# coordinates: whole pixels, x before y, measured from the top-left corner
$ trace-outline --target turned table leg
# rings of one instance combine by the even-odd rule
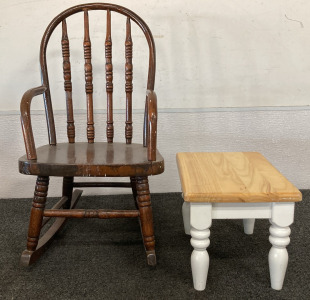
[[[212,221],[211,215],[212,205],[208,203],[201,204],[197,203],[190,203],[190,224],[191,228],[190,233],[192,237],[191,240],[191,244],[194,249],[191,256],[191,264],[193,280],[194,288],[200,291],[205,290],[207,278],[209,266],[209,256],[206,250],[210,243],[209,237],[210,235],[210,228]]]
[[[190,203],[188,202],[183,202],[182,211],[183,219],[184,229],[185,233],[189,235],[190,233]]]
[[[243,219],[244,231],[247,235],[253,234],[254,231],[255,219]]]
[[[288,253],[286,247],[290,242],[289,236],[291,231],[289,227],[293,222],[294,216],[294,203],[272,203],[272,215],[270,221],[271,224],[270,229],[270,233],[269,240],[272,245],[268,256],[270,273],[271,283],[271,287],[276,290],[281,290],[282,288],[288,263]]]

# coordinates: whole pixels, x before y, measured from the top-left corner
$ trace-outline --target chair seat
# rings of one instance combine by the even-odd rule
[[[181,182],[184,200],[190,202],[294,202],[302,200],[301,192],[281,174],[262,154],[255,152],[232,152],[220,153],[177,153],[177,160]]]
[[[156,175],[164,172],[164,159],[157,150],[156,157],[156,161],[148,161],[147,156],[147,148],[140,144],[109,143],[101,142],[89,143],[85,142],[83,143],[60,143],[56,145],[45,145],[36,149],[37,153],[37,160],[27,160],[26,154],[19,159],[19,169],[20,173],[32,175],[51,176],[87,176],[106,177],[143,176]]]

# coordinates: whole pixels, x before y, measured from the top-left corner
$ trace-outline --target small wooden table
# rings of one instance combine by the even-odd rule
[[[278,290],[282,288],[288,261],[288,254],[286,248],[290,241],[290,230],[289,226],[293,223],[295,202],[301,201],[302,196],[299,190],[291,183],[259,153],[255,152],[207,153],[197,153],[177,153],[177,162],[183,194],[184,201],[182,210],[185,232],[191,235],[191,244],[194,248],[191,258],[191,263],[194,287],[197,291],[205,289],[209,265],[209,256],[206,250],[210,243],[210,227],[213,219],[243,219],[245,234],[253,234],[255,218],[264,218],[269,219],[271,224],[269,240],[272,245],[269,255],[269,264],[271,283],[272,288]]]

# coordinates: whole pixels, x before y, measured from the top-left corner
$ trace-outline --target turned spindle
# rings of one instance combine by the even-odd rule
[[[113,75],[112,54],[112,50],[111,27],[111,14],[110,10],[107,10],[107,27],[105,44],[105,48],[106,66],[105,65],[106,73],[106,81],[107,103],[107,126],[106,130],[107,140],[110,143],[114,142],[113,141],[114,134],[113,117]]]
[[[66,95],[67,117],[67,134],[69,142],[70,143],[74,143],[75,141],[75,129],[73,113],[72,94],[71,70],[70,57],[69,39],[68,38],[66,20],[62,20],[62,38],[61,43],[62,47],[63,65],[64,88]]]
[[[85,76],[85,86],[87,105],[87,138],[89,143],[93,143],[95,134],[94,129],[93,105],[93,84],[92,82],[93,78],[92,74],[91,53],[91,43],[89,33],[89,25],[88,12],[86,9],[84,12],[84,53],[85,65],[84,63]]]
[[[133,128],[132,123],[132,96],[133,86],[132,82],[133,78],[132,51],[133,44],[131,36],[131,26],[130,19],[131,18],[127,17],[126,30],[125,53],[126,62],[125,65],[125,77],[126,83],[125,82],[126,101],[126,120],[125,131],[126,143],[131,145],[132,139]]]

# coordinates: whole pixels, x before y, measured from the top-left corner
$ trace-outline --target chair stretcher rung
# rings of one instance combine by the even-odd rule
[[[131,183],[123,182],[75,182],[74,184],[73,182],[73,187],[116,187],[131,188]]]
[[[65,196],[61,198],[52,208],[52,209],[56,209],[54,210],[61,208],[66,202],[67,200],[68,202],[68,197]],[[42,228],[50,219],[50,218],[44,217],[42,223]]]
[[[139,216],[139,211],[137,210],[112,210],[100,209],[96,210],[92,209],[74,209],[70,210],[56,209],[46,209],[44,212],[44,216],[47,217],[53,217],[76,218],[98,218],[102,219],[111,218],[126,218],[130,217],[134,218]]]

